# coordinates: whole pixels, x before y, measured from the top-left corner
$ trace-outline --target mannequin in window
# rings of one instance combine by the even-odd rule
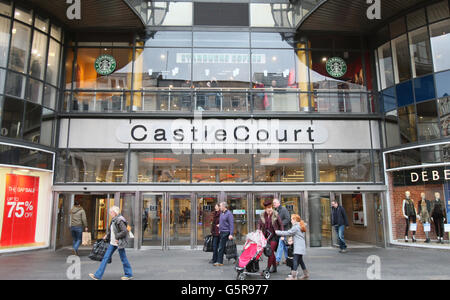
[[[410,192],[406,191],[405,193],[406,199],[403,200],[402,211],[406,221],[405,238],[405,242],[408,242],[408,234],[411,221],[413,222],[411,223],[416,223],[416,219],[417,213],[415,208],[414,203],[410,196],[411,196]],[[416,232],[414,230],[413,234],[412,241],[416,242],[415,236]]]
[[[418,204],[418,211],[419,219],[422,223],[423,225],[432,223],[431,222],[431,217],[430,219],[431,213],[431,201],[425,199],[425,193],[421,192],[421,199]],[[430,242],[429,236],[429,232],[425,232],[426,238],[425,244]]]
[[[431,219],[434,223],[435,224],[436,234],[438,238],[437,242],[443,244],[444,224],[446,220],[446,215],[445,206],[443,202],[440,198],[440,193],[436,192],[435,195],[435,200],[432,201],[432,206]]]

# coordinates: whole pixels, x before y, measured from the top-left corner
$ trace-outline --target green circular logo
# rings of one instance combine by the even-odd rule
[[[331,58],[327,61],[326,66],[327,71],[332,77],[339,78],[345,75],[347,71],[347,66],[344,60],[338,57],[335,57]]]
[[[110,55],[101,55],[96,59],[95,64],[95,69],[98,74],[103,75],[108,75],[112,74],[115,70],[117,65],[116,60]]]

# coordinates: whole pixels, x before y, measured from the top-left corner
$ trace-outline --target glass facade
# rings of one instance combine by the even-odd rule
[[[0,96],[2,105],[1,122],[1,136],[51,147],[55,145],[57,98],[59,93],[59,72],[62,53],[62,32],[61,28],[36,14],[31,10],[27,10],[16,5],[12,2],[2,1],[0,15],[0,46],[1,50],[0,61],[0,78],[2,82],[0,90]]]
[[[450,66],[445,58],[449,56],[450,29],[449,8],[447,0],[415,11],[391,23],[390,30],[390,41],[383,40],[378,41],[379,45],[375,52],[378,81],[379,97],[384,102],[381,106],[385,121],[386,148],[397,147],[406,144],[427,142],[447,138],[447,116],[446,107],[448,95],[448,79]],[[383,35],[380,30],[379,35]]]

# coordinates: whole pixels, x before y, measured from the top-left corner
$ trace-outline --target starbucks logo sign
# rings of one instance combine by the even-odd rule
[[[338,57],[335,57],[331,58],[327,61],[326,66],[327,71],[332,77],[339,78],[345,75],[347,71],[347,66],[344,60]]]
[[[112,74],[115,70],[117,65],[116,60],[110,55],[100,55],[96,60],[94,65],[95,67],[96,72],[101,75],[108,75]]]

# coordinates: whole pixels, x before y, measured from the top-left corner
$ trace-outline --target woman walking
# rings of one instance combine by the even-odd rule
[[[219,230],[220,210],[219,204],[215,204],[215,210],[213,213],[213,218],[211,226],[211,235],[213,236],[213,240],[212,244],[213,248],[213,256],[211,261],[209,262],[212,264],[217,263],[218,257],[218,249],[220,237]]]
[[[298,280],[304,280],[309,279],[309,273],[304,263],[303,258],[306,252],[305,234],[306,230],[306,225],[301,219],[299,215],[295,214],[291,216],[292,228],[288,231],[276,231],[276,234],[280,236],[293,236],[294,240],[294,254],[293,265],[291,273],[286,280],[297,280],[298,273],[297,271],[299,264],[303,271],[303,276]]]
[[[261,216],[258,225],[258,229],[262,231],[267,239],[270,235],[269,243],[272,250],[272,255],[269,257],[266,271],[273,273],[277,272],[277,268],[276,259],[275,255],[278,244],[278,238],[275,234],[276,230],[284,230],[283,224],[277,212],[273,210],[273,205],[271,200],[267,200],[269,201],[264,202],[265,212]]]

